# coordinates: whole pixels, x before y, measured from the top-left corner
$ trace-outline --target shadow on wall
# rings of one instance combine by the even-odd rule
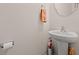
[[[9,50],[12,48],[8,49],[6,49],[0,48],[0,55],[6,55],[8,51]]]

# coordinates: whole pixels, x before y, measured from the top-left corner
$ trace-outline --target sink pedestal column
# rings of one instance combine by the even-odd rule
[[[56,40],[56,44],[57,52],[58,55],[68,55],[68,43],[61,41]]]

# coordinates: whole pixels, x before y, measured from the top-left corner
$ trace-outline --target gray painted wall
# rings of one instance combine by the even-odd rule
[[[1,50],[0,54],[16,54],[14,55],[18,54],[22,54],[20,55],[25,54],[29,54],[27,55],[32,54],[30,55],[37,54],[44,54],[46,51],[47,44],[48,34],[49,16],[48,16],[49,14],[49,10],[48,6],[50,5],[46,4],[45,4],[47,11],[48,9],[47,13],[47,17],[48,15],[47,19],[47,23],[43,24],[40,22],[39,17],[39,13],[41,4],[32,4],[28,3],[30,4],[26,3],[27,4],[22,3],[24,4],[0,4],[0,43],[7,42],[11,41],[12,39],[15,43],[14,47],[10,49],[7,51],[0,48],[0,52]]]

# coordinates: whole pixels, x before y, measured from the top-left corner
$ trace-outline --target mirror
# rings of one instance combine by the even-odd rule
[[[78,9],[78,3],[55,3],[54,6],[55,8],[57,13],[62,16],[69,16],[70,15]]]

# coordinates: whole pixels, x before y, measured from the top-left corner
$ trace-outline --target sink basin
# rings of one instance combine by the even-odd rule
[[[59,30],[54,30],[47,32],[55,39],[63,41],[70,43],[72,43],[76,42],[78,37],[77,33],[73,32],[62,32]]]

